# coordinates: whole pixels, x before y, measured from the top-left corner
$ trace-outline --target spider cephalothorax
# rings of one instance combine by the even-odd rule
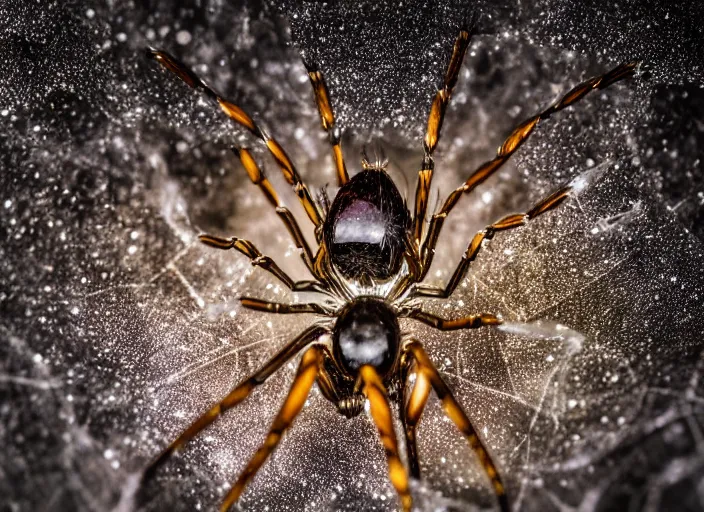
[[[373,297],[362,296],[347,304],[337,317],[333,330],[333,353],[348,378],[355,379],[361,367],[365,365],[371,365],[376,369],[382,379],[387,377],[397,361],[398,351],[400,340],[400,331],[395,311],[388,306],[384,301]]]
[[[581,99],[591,90],[603,88],[634,74],[637,62],[625,63],[604,74],[580,83],[552,105],[520,124],[501,145],[496,156],[476,169],[427,220],[428,199],[434,170],[433,154],[439,139],[443,118],[469,42],[469,28],[462,28],[456,38],[442,86],[435,96],[429,113],[412,215],[381,161],[371,165],[365,155],[360,172],[350,179],[341,152],[340,135],[322,74],[313,63],[306,63],[323,127],[328,132],[340,188],[330,207],[316,203],[284,149],[254,122],[251,116],[210,88],[191,70],[166,52],[150,49],[149,54],[193,88],[199,88],[218,103],[223,112],[262,141],[276,161],[314,225],[318,247],[314,254],[290,211],[280,203],[277,194],[247,149],[234,149],[253,183],[258,185],[289,231],[313,279],[295,282],[269,257],[263,255],[249,240],[202,235],[200,240],[219,249],[236,249],[294,291],[317,292],[332,300],[307,303],[276,303],[248,297],[241,298],[242,307],[278,314],[314,313],[325,317],[288,342],[273,358],[202,415],[159,455],[144,473],[147,478],[178,449],[228,409],[235,406],[293,357],[302,352],[299,368],[290,391],[265,440],[228,493],[220,509],[225,511],[236,501],[299,413],[313,384],[317,381],[322,394],[347,417],[359,415],[366,400],[384,446],[391,480],[398,493],[404,511],[412,507],[408,475],[420,479],[415,430],[431,390],[436,391],[446,413],[463,434],[482,465],[503,512],[510,510],[505,485],[484,443],[417,339],[400,336],[398,317],[408,317],[443,331],[497,325],[500,317],[487,313],[473,314],[456,319],[446,319],[422,310],[419,298],[448,298],[460,283],[483,245],[499,231],[518,227],[559,205],[571,193],[570,185],[561,188],[524,213],[508,215],[474,235],[458,265],[444,288],[423,284],[445,219],[460,199],[499,169],[544,119]],[[392,422],[387,387],[399,385],[399,409],[405,432],[407,465],[402,463]]]

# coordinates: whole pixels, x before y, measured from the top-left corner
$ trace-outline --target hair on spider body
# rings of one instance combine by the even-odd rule
[[[364,157],[361,171],[349,179],[340,144],[340,135],[322,72],[312,62],[305,62],[323,127],[328,134],[340,188],[331,204],[324,189],[316,202],[283,147],[254,121],[244,110],[219,95],[179,60],[164,51],[149,49],[149,54],[192,88],[201,89],[236,123],[246,129],[266,147],[297,196],[316,232],[317,252],[312,251],[292,213],[279,202],[278,195],[251,154],[245,148],[235,152],[252,181],[264,194],[289,232],[313,280],[295,281],[249,240],[202,235],[199,240],[212,247],[238,251],[292,290],[325,294],[333,301],[304,303],[276,303],[256,298],[241,297],[242,307],[275,314],[311,313],[328,317],[324,322],[314,323],[280,349],[260,369],[233,388],[229,394],[205,411],[152,461],[142,476],[146,480],[174,453],[226,411],[234,407],[295,356],[301,355],[298,370],[289,392],[266,437],[222,502],[221,512],[227,511],[239,498],[301,410],[314,383],[345,417],[355,417],[368,405],[386,453],[389,476],[405,512],[413,508],[408,477],[421,478],[415,431],[431,391],[435,391],[448,418],[455,424],[479,460],[502,512],[511,510],[505,484],[483,440],[418,340],[401,336],[398,318],[410,318],[442,331],[500,325],[500,316],[482,312],[449,320],[425,311],[416,298],[448,299],[463,280],[482,247],[499,232],[519,227],[562,204],[573,188],[564,186],[525,212],[508,215],[476,233],[446,284],[441,287],[424,284],[445,219],[460,199],[497,171],[534,131],[538,123],[586,96],[591,90],[602,89],[635,73],[639,62],[625,63],[575,86],[553,104],[518,125],[498,149],[495,157],[482,164],[449,196],[438,210],[428,215],[428,202],[435,165],[433,159],[445,113],[470,40],[469,28],[461,28],[452,50],[442,88],[436,93],[429,111],[412,213],[385,169],[385,158],[377,158],[373,165]],[[397,401],[406,443],[406,465],[401,461],[389,401]]]

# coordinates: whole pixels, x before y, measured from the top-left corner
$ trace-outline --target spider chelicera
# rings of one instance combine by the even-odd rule
[[[223,98],[181,62],[163,50],[149,49],[149,55],[193,88],[202,90],[234,121],[248,130],[266,146],[295,192],[314,227],[318,249],[314,255],[292,213],[280,203],[277,194],[248,149],[233,149],[254,184],[258,185],[286,227],[314,280],[294,281],[269,257],[264,255],[248,240],[201,235],[200,241],[217,249],[235,249],[294,291],[318,292],[333,300],[307,303],[276,303],[248,297],[241,298],[242,307],[277,314],[314,313],[324,317],[290,341],[260,369],[233,389],[229,394],[199,417],[151,463],[143,475],[148,478],[175,452],[227,410],[237,405],[291,359],[302,352],[299,367],[289,392],[264,441],[227,494],[220,509],[227,512],[275,448],[303,406],[314,383],[342,414],[351,418],[362,412],[366,400],[386,453],[389,475],[405,512],[412,508],[408,474],[417,479],[421,478],[416,443],[416,429],[431,390],[435,390],[445,412],[463,434],[482,465],[503,512],[510,510],[504,483],[482,439],[417,339],[401,337],[398,318],[409,317],[443,331],[499,325],[501,318],[488,312],[447,320],[420,308],[418,298],[450,298],[485,242],[501,231],[516,228],[558,206],[572,192],[569,185],[557,190],[527,212],[509,215],[477,232],[445,287],[423,285],[444,221],[459,200],[499,169],[543,120],[581,99],[591,90],[602,89],[635,73],[639,62],[624,63],[602,75],[580,83],[546,109],[521,123],[500,146],[495,157],[478,167],[427,220],[428,201],[434,169],[433,154],[439,140],[442,122],[470,40],[470,28],[464,27],[456,38],[441,88],[436,94],[430,109],[423,145],[424,156],[418,177],[413,214],[385,170],[386,161],[371,162],[364,156],[361,171],[349,179],[340,144],[340,135],[323,75],[313,62],[305,62],[324,130],[329,137],[340,189],[330,204],[324,191],[316,202],[283,148],[241,108]],[[405,433],[407,466],[402,462],[393,425],[388,388],[400,389],[399,411]]]

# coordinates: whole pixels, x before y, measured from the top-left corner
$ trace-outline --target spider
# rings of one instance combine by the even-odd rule
[[[214,91],[190,69],[166,51],[149,48],[149,55],[193,88],[199,89],[218,104],[223,112],[264,144],[293,188],[314,228],[318,250],[313,253],[292,213],[280,203],[276,192],[247,148],[233,148],[252,182],[258,186],[283,222],[313,279],[295,282],[270,257],[262,254],[251,241],[234,237],[227,239],[205,234],[199,237],[203,243],[222,250],[236,249],[293,291],[307,291],[325,295],[328,301],[305,303],[276,303],[250,297],[240,298],[242,307],[275,314],[314,313],[322,317],[289,342],[263,366],[200,416],[149,465],[143,476],[148,479],[174,453],[226,411],[234,407],[291,359],[302,353],[293,384],[264,441],[226,495],[219,510],[225,512],[238,500],[245,488],[277,446],[303,406],[313,385],[349,419],[361,413],[367,401],[385,451],[389,476],[405,512],[413,507],[408,478],[421,479],[415,431],[432,389],[436,393],[447,416],[463,434],[484,469],[502,512],[510,510],[505,484],[483,440],[441,376],[418,339],[401,335],[398,319],[405,316],[443,331],[500,325],[500,316],[483,312],[449,320],[423,310],[418,299],[446,299],[451,296],[484,245],[495,233],[517,228],[559,206],[570,194],[572,186],[563,186],[524,213],[508,215],[475,234],[445,287],[431,286],[423,283],[434,257],[435,247],[445,220],[459,200],[496,172],[533,132],[539,123],[589,94],[635,74],[639,62],[628,62],[577,85],[550,106],[517,126],[498,149],[495,157],[479,166],[428,219],[428,202],[434,170],[434,153],[440,137],[442,123],[470,41],[471,23],[465,23],[456,37],[442,86],[431,103],[423,144],[424,156],[420,167],[412,214],[386,170],[386,160],[371,161],[364,155],[360,171],[350,178],[343,157],[340,135],[324,77],[314,62],[303,60],[309,76],[323,129],[327,132],[340,189],[331,202],[323,191],[316,202],[283,147],[243,110]],[[402,461],[393,424],[388,389],[400,389],[399,409],[405,435],[407,467]]]

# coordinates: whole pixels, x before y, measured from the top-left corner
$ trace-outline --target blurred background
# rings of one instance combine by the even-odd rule
[[[201,412],[259,366],[313,318],[275,316],[241,310],[237,298],[243,294],[284,301],[293,300],[288,291],[241,256],[200,246],[196,237],[203,232],[249,239],[298,279],[307,273],[287,235],[228,147],[249,146],[283,198],[314,240],[301,208],[273,162],[253,139],[218,113],[216,106],[145,57],[146,46],[165,48],[194,68],[208,83],[254,115],[286,148],[311,188],[336,191],[334,167],[300,55],[317,62],[326,78],[340,125],[348,170],[359,170],[362,147],[380,145],[390,159],[389,171],[404,196],[412,200],[426,117],[463,19],[473,13],[479,20],[447,115],[436,159],[434,206],[494,152],[513,127],[583,80],[634,58],[645,61],[638,76],[592,94],[544,123],[503,169],[459,204],[447,222],[429,280],[440,284],[449,277],[474,232],[505,214],[523,210],[565,183],[576,179],[581,191],[557,210],[516,231],[498,236],[484,249],[453,298],[427,306],[447,317],[487,310],[511,321],[567,326],[564,337],[485,330],[444,335],[409,322],[402,327],[419,337],[481,432],[503,472],[516,511],[701,510],[704,506],[703,260],[704,8],[698,3],[625,0],[616,4],[546,0],[535,2],[226,2],[222,0],[66,2],[2,0],[0,4],[0,449],[0,511],[213,510],[260,443],[296,371],[293,362],[176,456],[141,490],[135,485],[141,468]],[[396,510],[396,502],[375,428],[365,414],[347,421],[315,389],[296,423],[240,501],[241,510]],[[474,456],[432,399],[418,431],[424,481],[412,485],[417,510],[490,510],[496,502]]]

